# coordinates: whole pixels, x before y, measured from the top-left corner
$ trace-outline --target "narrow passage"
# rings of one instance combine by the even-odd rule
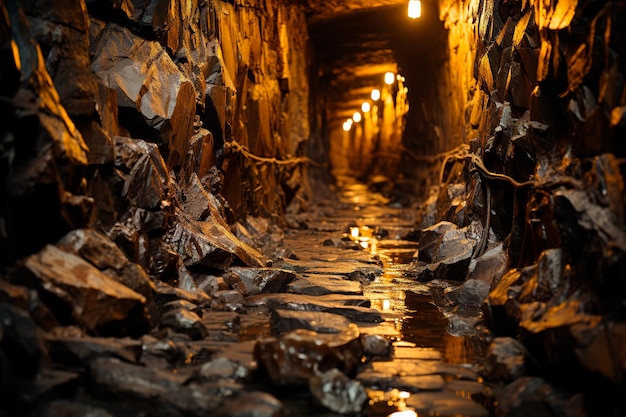
[[[438,283],[426,285],[411,279],[409,269],[417,248],[416,211],[414,207],[401,207],[391,203],[380,194],[368,190],[366,186],[355,182],[343,186],[337,195],[337,201],[323,201],[307,212],[290,219],[302,228],[285,231],[284,243],[298,259],[287,259],[282,268],[297,270],[301,277],[289,285],[288,292],[293,293],[280,300],[280,309],[332,311],[356,324],[365,348],[366,362],[356,365],[354,379],[365,387],[369,397],[363,415],[386,416],[402,411],[398,416],[427,415],[483,416],[489,414],[485,406],[486,390],[479,375],[482,352],[479,322],[470,332],[466,326],[460,335],[450,335],[458,331],[454,324],[465,319],[454,316],[446,318],[435,301],[448,284]],[[309,398],[294,396],[291,389],[288,394],[277,392],[277,396],[298,415],[315,416],[331,416],[327,409],[306,407]],[[307,321],[307,313],[303,313],[299,325],[322,332],[331,331],[346,332],[337,321]],[[341,401],[350,402],[349,384],[338,384],[335,378],[335,396],[327,395],[326,400],[334,403],[330,408],[341,409]],[[298,294],[313,295],[309,305],[301,304]],[[287,328],[278,324],[283,313],[274,314],[273,327]],[[381,340],[388,340],[391,345],[387,348],[376,347]],[[319,307],[326,302],[338,305]],[[291,320],[298,315],[289,314]]]

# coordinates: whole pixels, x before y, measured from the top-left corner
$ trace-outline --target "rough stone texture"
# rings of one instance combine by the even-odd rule
[[[322,312],[298,311],[279,309],[275,309],[272,313],[270,324],[273,333],[278,334],[288,333],[293,330],[300,329],[311,330],[320,333],[339,333],[349,326],[350,321],[340,315]]]
[[[258,341],[255,346],[254,353],[255,360],[259,361],[259,367],[265,371],[273,383],[277,385],[306,384],[309,379],[319,372],[323,372],[336,368],[346,373],[353,373],[360,360],[363,350],[359,337],[359,330],[352,324],[349,328],[338,334],[324,334],[302,329],[293,331],[278,338],[265,338]]]
[[[366,392],[362,385],[356,380],[350,380],[347,376],[337,369],[331,369],[327,371],[319,373],[309,379],[309,388],[315,402],[320,404],[332,411],[341,414],[360,413],[368,397]]]
[[[114,280],[80,258],[49,245],[40,252],[25,259],[24,268],[32,274],[34,278],[32,285],[42,294],[51,294],[69,310],[72,318],[89,330],[96,331],[115,323],[122,329],[126,327],[128,331],[132,331],[132,326],[139,326],[147,324],[143,308],[146,298]],[[110,328],[116,333],[116,329]]]
[[[507,337],[500,337],[493,340],[490,345],[487,352],[487,359],[485,369],[490,379],[505,381],[509,382],[522,376],[524,372],[524,366],[525,350],[522,344],[513,338]]]
[[[296,274],[290,271],[272,268],[250,268],[232,267],[227,270],[227,273],[236,275],[241,281],[245,288],[246,295],[253,295],[263,293],[279,293],[285,291],[288,284],[296,278]]]

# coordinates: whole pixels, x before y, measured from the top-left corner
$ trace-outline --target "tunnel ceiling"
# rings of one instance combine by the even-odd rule
[[[307,0],[306,5],[309,24],[309,35],[314,46],[317,60],[320,66],[319,74],[327,89],[327,97],[329,122],[336,126],[359,109],[361,103],[368,98],[372,88],[380,87],[385,72],[398,70],[397,63],[398,45],[402,44],[402,38],[420,24],[420,19],[412,20],[407,17],[407,0],[361,0],[337,1]]]

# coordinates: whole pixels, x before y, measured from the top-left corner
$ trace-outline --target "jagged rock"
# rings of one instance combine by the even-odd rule
[[[456,306],[448,313],[446,315],[448,319],[448,325],[447,330],[450,335],[458,337],[477,335],[482,327],[483,317],[483,313],[480,305],[474,304],[461,304]]]
[[[203,394],[201,387],[194,384],[185,385],[191,377],[178,373],[130,364],[111,358],[98,358],[89,362],[89,377],[97,397],[108,398],[112,396],[130,401],[140,401],[144,407],[151,410],[154,415],[163,416],[167,415],[176,416],[188,415],[201,412],[206,413],[218,409],[220,404],[219,396],[205,389]],[[146,404],[147,400],[151,404]]]
[[[279,385],[304,384],[317,372],[322,372],[334,368],[339,365],[339,359],[335,353],[328,345],[320,343],[310,337],[314,332],[308,332],[307,337],[301,338],[294,332],[279,339],[267,338],[259,340],[255,346],[254,357],[258,361],[260,369],[264,369],[274,384]]]
[[[65,251],[80,256],[95,266],[108,276],[133,290],[146,298],[146,306],[150,319],[151,325],[155,325],[158,318],[158,314],[153,295],[155,288],[154,283],[142,268],[136,264],[129,262],[123,252],[106,235],[91,229],[77,229],[67,234],[55,245]]]
[[[109,268],[119,271],[125,266],[127,259],[121,250],[105,235],[97,231],[90,229],[78,229],[71,232],[66,235],[57,243],[57,247],[67,252],[80,256],[101,270]]]
[[[463,224],[465,219],[464,213],[466,205],[466,183],[453,183],[443,187],[442,192],[439,196],[437,204],[437,211],[441,219],[445,219],[449,221],[454,221],[456,220],[461,221],[457,224]]]
[[[159,206],[165,195],[165,191],[169,181],[168,171],[156,144],[126,137],[114,136],[115,146],[115,166],[125,173],[121,196],[127,200],[132,206],[145,209],[153,209]]]
[[[270,327],[273,333],[280,335],[298,329],[302,329],[311,330],[320,333],[339,333],[349,327],[350,321],[342,316],[335,314],[320,312],[300,311],[277,309],[272,311],[270,322]]]
[[[136,332],[147,325],[147,320],[144,314],[145,297],[112,279],[88,263],[76,256],[60,250],[52,245],[47,245],[42,251],[25,259],[24,268],[32,274],[30,278],[32,285],[40,292],[53,296],[60,309],[68,309],[69,313],[74,321],[93,331],[97,330],[115,323],[121,325],[117,330]]]
[[[215,168],[216,160],[216,154],[219,150],[216,145],[214,136],[209,130],[202,128],[198,128],[190,139],[189,144],[189,149],[185,160],[186,164],[182,169],[181,179],[185,180],[190,179],[192,175],[196,175],[200,178],[204,178],[211,173],[211,169]],[[220,190],[214,188],[208,190],[212,193],[216,193]]]
[[[315,296],[332,294],[361,295],[363,292],[361,283],[356,281],[348,280],[343,276],[339,275],[326,275],[310,274],[298,278],[292,282],[287,287],[287,291],[299,294],[310,295]]]
[[[183,309],[192,312],[200,317],[203,317],[202,309],[195,304],[187,300],[180,299],[178,300],[174,300],[164,304],[163,306],[163,310],[166,311],[179,309]]]
[[[170,302],[180,300],[186,300],[200,307],[210,303],[210,299],[204,293],[194,293],[178,288],[172,286],[164,282],[156,281],[155,284],[156,289],[155,298],[158,304],[162,306]]]
[[[54,241],[73,228],[86,225],[94,200],[86,196],[80,185],[88,161],[87,154],[88,149],[83,138],[60,101],[59,95],[45,66],[45,58],[29,27],[29,23],[19,3],[9,11],[3,6],[3,26],[13,28],[4,35],[4,41],[14,46],[14,52],[5,54],[6,68],[2,71],[3,83],[6,87],[2,94],[8,100],[3,106],[3,112],[6,116],[3,126],[3,153],[2,164],[6,181],[2,189],[2,198],[6,203],[1,215],[4,223],[12,225],[2,235],[2,245],[9,250],[0,259],[15,260],[41,249],[46,244]],[[46,210],[40,210],[42,201],[46,201]],[[28,138],[21,143],[14,138]]]
[[[188,359],[185,355],[183,348],[172,340],[166,338],[158,339],[153,336],[146,335],[141,338],[142,348],[142,353],[140,357],[140,363],[148,367],[156,369],[164,369],[171,368],[174,364],[183,363]]]
[[[416,266],[416,274],[419,280],[447,279],[452,280],[464,280],[473,254],[475,243],[475,239],[468,239],[468,229],[459,229],[455,224],[444,221],[423,230],[421,239],[418,248],[418,262]]]
[[[195,340],[205,338],[208,336],[208,331],[201,319],[197,314],[189,310],[181,308],[168,311],[161,316],[161,327],[170,327],[175,331],[187,335]]]
[[[383,336],[375,334],[370,335],[362,335],[361,339],[365,355],[370,356],[387,356],[391,351],[392,345],[391,340]]]
[[[224,304],[228,308],[234,311],[242,310],[245,304],[245,300],[243,296],[239,291],[233,290],[227,290],[225,291],[220,291],[216,293],[218,300]]]
[[[222,417],[286,417],[288,412],[284,405],[277,399],[269,393],[257,391],[251,392],[244,392],[234,398],[228,400],[221,411],[218,416]]]
[[[284,292],[288,284],[298,277],[294,272],[275,268],[251,268],[237,267],[233,266],[226,270],[227,273],[234,274],[238,277],[245,287],[245,295],[254,295],[262,293],[277,293]]]
[[[364,297],[357,296],[339,295],[312,296],[296,294],[262,294],[246,298],[246,306],[266,305],[271,309],[286,309],[306,311],[317,311],[341,315],[355,322],[381,322],[382,318],[381,313],[377,310],[369,308],[370,300]]]
[[[198,289],[211,296],[215,294],[220,291],[228,290],[228,285],[223,277],[220,277],[212,275],[195,272],[196,273],[192,273]]]
[[[226,357],[220,357],[203,364],[198,372],[198,376],[210,380],[219,380],[225,378],[239,379],[239,380],[247,378],[252,370],[242,365],[240,362],[234,361]]]
[[[318,372],[324,372],[336,367],[349,375],[359,363],[363,350],[360,342],[358,329],[353,325],[339,334],[325,334],[307,330],[299,329],[278,338],[271,337],[258,340],[254,349],[254,358],[259,362],[259,367],[265,371],[273,383],[277,385],[303,384]]]
[[[523,283],[518,299],[520,302],[541,301],[546,302],[551,300],[562,292],[563,280],[562,274],[563,270],[563,253],[561,249],[549,249],[541,253],[537,261],[536,275]]]
[[[454,305],[462,304],[481,305],[488,295],[489,294],[490,284],[486,282],[474,279],[468,279],[459,286],[454,288],[446,288],[444,292],[447,299],[449,299]]]
[[[568,190],[560,190],[555,193],[554,205],[559,228],[564,236],[564,244],[576,253],[582,249],[578,243],[589,240],[585,235],[589,234],[596,236],[605,244],[610,243],[622,252],[626,252],[626,231],[622,228],[614,212],[608,207],[604,207],[594,203],[592,195],[587,191],[572,189]],[[568,219],[576,219],[577,224],[571,224]]]
[[[492,380],[509,382],[524,375],[524,370],[525,348],[520,342],[510,337],[497,337],[491,343],[487,351],[486,363],[485,367],[488,377]]]
[[[347,376],[337,369],[331,369],[325,372],[321,372],[313,376],[309,380],[309,389],[315,402],[334,412],[342,414],[360,413],[365,403],[369,398],[362,385],[357,381],[349,379]]]
[[[107,24],[98,37],[98,41],[92,45],[92,69],[105,85],[116,90],[120,108],[130,113],[139,112],[145,124],[158,132],[156,136],[160,142],[169,146],[168,167],[177,166],[184,162],[183,158],[187,155],[188,143],[192,133],[195,110],[195,93],[193,84],[177,67],[158,42],[148,41],[135,35],[127,29],[115,24]]]
[[[140,341],[127,338],[100,338],[81,335],[80,337],[73,337],[69,335],[56,336],[52,335],[47,337],[48,348],[51,358],[57,363],[61,363],[72,366],[80,366],[86,361],[99,357],[114,357],[132,363],[136,363],[142,352],[142,345]]]
[[[260,267],[268,263],[258,251],[238,239],[224,226],[223,222],[218,221],[215,216],[210,216],[204,221],[194,221],[188,218],[184,212],[176,210],[174,226],[166,233],[165,241],[177,251],[183,260],[185,266],[201,266],[209,268],[224,269],[232,264],[232,256],[236,256],[249,266]]]
[[[509,259],[502,242],[487,249],[483,254],[472,260],[469,266],[469,274],[468,279],[473,279],[483,281],[490,287],[493,283],[499,281],[509,268]]]

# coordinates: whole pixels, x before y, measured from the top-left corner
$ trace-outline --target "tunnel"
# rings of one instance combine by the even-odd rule
[[[626,416],[626,226],[625,222],[626,128],[626,5],[615,0],[2,0],[0,87],[0,417],[138,417],[223,417]]]

